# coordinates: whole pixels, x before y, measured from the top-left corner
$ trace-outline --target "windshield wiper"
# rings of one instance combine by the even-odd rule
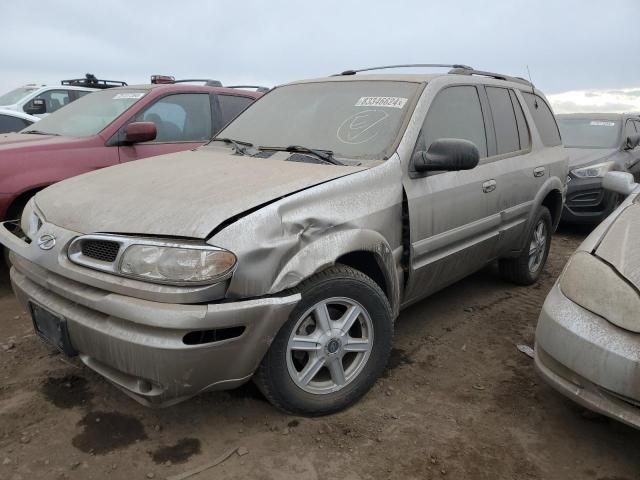
[[[333,157],[333,151],[330,150],[314,149],[298,145],[291,145],[286,147],[280,147],[262,146],[258,147],[259,150],[268,151],[284,151],[294,153],[310,154],[329,164],[338,165],[346,165]]]
[[[25,131],[21,131],[20,133],[27,134],[48,135],[55,136],[60,136],[60,134],[45,132],[38,130],[29,130]]]
[[[223,142],[229,144],[233,146],[236,152],[242,155],[254,155],[257,151],[252,143],[247,142],[233,139],[225,137],[219,138],[215,138],[211,139],[209,143],[217,141]]]

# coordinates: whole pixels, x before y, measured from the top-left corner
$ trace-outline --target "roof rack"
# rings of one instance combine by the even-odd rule
[[[87,73],[84,78],[64,80],[61,81],[61,85],[74,86],[85,87],[99,89],[105,89],[109,88],[127,86],[127,83],[122,81],[106,80],[98,79],[94,74]]]
[[[456,68],[473,70],[472,67],[467,66],[462,64],[400,64],[396,65],[392,65],[375,67],[353,70],[346,70],[340,73],[332,76],[337,76],[354,75],[358,73],[370,71],[387,69],[400,68],[410,68],[414,67],[429,68]]]
[[[225,88],[246,89],[251,88],[256,89],[256,91],[260,93],[264,93],[269,92],[270,88],[262,86],[252,85],[234,85],[232,86],[224,86]]]
[[[503,74],[495,73],[486,71],[476,70],[469,67],[465,68],[455,67],[447,73],[449,74],[470,75],[478,75],[522,84],[529,86],[534,86],[531,82],[521,77],[516,77]]]
[[[399,64],[395,65],[381,66],[355,70],[347,70],[332,76],[339,76],[354,75],[358,73],[377,70],[400,68],[413,68],[417,67],[422,68],[450,68],[448,74],[473,75],[478,75],[524,84],[530,86],[532,86],[531,82],[521,77],[516,77],[485,71],[477,70],[472,67],[462,64]]]
[[[204,82],[205,86],[218,87],[222,87],[222,83],[218,80],[208,79],[184,79],[176,80],[175,77],[166,75],[151,75],[151,84],[170,84],[181,83],[200,82]]]

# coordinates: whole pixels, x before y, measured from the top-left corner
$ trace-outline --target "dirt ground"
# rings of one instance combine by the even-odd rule
[[[394,354],[387,373],[361,402],[342,414],[316,419],[286,416],[273,409],[250,384],[236,391],[206,394],[165,410],[153,410],[140,406],[84,367],[49,352],[32,332],[31,322],[14,300],[5,271],[0,280],[0,479],[124,479],[167,478],[231,455],[219,465],[191,478],[196,479],[438,479],[563,479],[625,480],[640,479],[640,433],[620,424],[589,414],[559,395],[537,377],[531,359],[516,349],[517,344],[532,345],[537,317],[545,295],[584,233],[565,231],[555,236],[543,281],[533,288],[514,287],[501,281],[491,267],[404,311],[397,322]]]

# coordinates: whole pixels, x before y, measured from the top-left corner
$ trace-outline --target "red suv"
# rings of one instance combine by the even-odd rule
[[[152,77],[153,84],[113,88],[89,94],[50,115],[18,133],[0,135],[0,220],[17,219],[28,199],[40,189],[66,178],[124,162],[157,155],[192,149],[205,143],[225,125],[266,90],[260,87],[224,87],[217,81],[195,80],[175,81],[172,77]],[[205,82],[204,86],[186,82]]]

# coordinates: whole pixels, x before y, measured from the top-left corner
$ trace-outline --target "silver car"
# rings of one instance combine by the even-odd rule
[[[192,151],[133,162],[63,181],[38,193],[22,215],[23,238],[1,229],[0,242],[12,250],[12,281],[17,296],[31,312],[37,333],[66,353],[75,356],[136,399],[148,404],[166,405],[208,390],[233,388],[253,378],[266,397],[279,408],[292,413],[322,415],[343,409],[365,394],[384,370],[391,349],[394,321],[401,309],[498,259],[504,277],[522,285],[535,282],[543,268],[562,207],[569,162],[552,112],[544,96],[525,80],[454,65],[447,74],[364,74],[352,70],[332,77],[294,82],[274,89],[232,121],[210,144]]]
[[[536,333],[535,364],[545,380],[562,393],[587,408],[616,419],[636,428],[640,428],[640,276],[640,258],[637,240],[640,236],[640,185],[633,183],[633,174],[624,172],[609,172],[604,178],[604,187],[620,194],[629,195],[619,208],[615,211],[591,233],[572,256],[559,279],[547,297],[540,315]]]

